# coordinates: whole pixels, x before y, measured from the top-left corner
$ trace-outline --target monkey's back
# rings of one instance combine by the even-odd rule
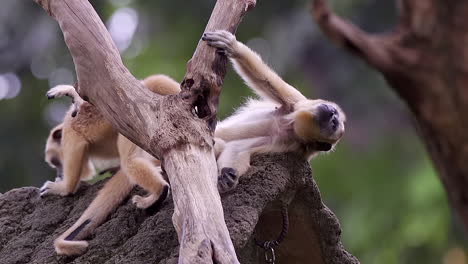
[[[108,157],[117,156],[116,142],[118,133],[114,129],[109,121],[106,120],[96,107],[88,103],[84,103],[80,108],[78,114],[74,117],[71,116],[72,107],[67,113],[64,119],[64,126],[67,126],[79,134],[90,143],[90,154],[94,156],[95,155],[103,157]]]

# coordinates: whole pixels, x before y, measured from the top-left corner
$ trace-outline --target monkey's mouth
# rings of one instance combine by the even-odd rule
[[[319,151],[328,151],[332,149],[332,144],[327,142],[318,142],[320,141],[316,142],[316,149]]]

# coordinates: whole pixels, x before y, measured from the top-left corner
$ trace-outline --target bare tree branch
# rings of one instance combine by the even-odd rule
[[[326,35],[337,44],[345,48],[354,54],[361,57],[373,66],[380,68],[388,68],[391,64],[391,59],[382,37],[371,36],[364,32],[354,25],[344,20],[333,13],[325,0],[314,0],[312,3],[312,7],[311,11],[314,18]]]
[[[175,205],[173,221],[179,235],[180,249],[179,263],[238,263],[237,258],[224,219],[221,202],[216,185],[217,174],[216,163],[212,147],[212,134],[215,124],[217,103],[226,68],[225,59],[218,55],[204,43],[199,43],[182,84],[182,91],[179,95],[162,97],[155,95],[144,89],[123,64],[120,56],[105,27],[88,1],[78,0],[35,0],[53,17],[57,20],[63,32],[65,41],[72,55],[75,64],[81,96],[90,100],[115,127],[121,133],[148,152],[161,159],[169,177]],[[218,0],[206,29],[222,29],[234,32],[246,11],[255,5],[255,0]]]
[[[394,44],[399,42],[404,35],[404,32],[398,31],[389,34],[373,35],[368,34],[357,27],[353,24],[345,20],[333,13],[330,9],[326,0],[313,0],[312,5],[311,12],[316,22],[325,34],[338,45],[343,47],[355,55],[362,58],[371,65],[378,69],[388,71],[396,71],[404,65],[410,65],[414,64],[416,57],[411,51]]]

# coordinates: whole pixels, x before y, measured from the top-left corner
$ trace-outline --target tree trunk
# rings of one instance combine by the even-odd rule
[[[177,207],[170,199],[164,202],[160,210],[153,216],[146,215],[144,211],[138,209],[128,200],[111,215],[109,220],[96,229],[86,253],[78,257],[57,256],[53,247],[53,240],[77,220],[105,182],[90,185],[83,184],[75,195],[61,198],[53,197],[40,198],[38,188],[27,187],[13,190],[0,196],[0,264],[27,263],[39,264],[72,263],[129,263],[140,264],[155,263],[168,264],[177,263],[179,253],[177,232],[170,221]],[[309,164],[293,154],[279,154],[281,155],[253,157],[251,169],[240,181],[234,192],[223,195],[224,216],[235,248],[241,263],[265,263],[265,251],[256,245],[253,240],[254,235],[261,241],[276,239],[282,228],[281,203],[288,203],[289,219],[289,229],[283,242],[275,250],[277,263],[351,264],[359,263],[356,258],[345,251],[340,240],[340,226],[335,216],[322,202],[318,188],[312,178]],[[136,189],[133,194],[142,192]]]
[[[399,0],[400,20],[393,33],[381,35],[368,35],[350,23],[340,18],[330,11],[325,0],[313,0],[313,16],[321,28],[334,42],[367,61],[372,66],[381,72],[390,85],[407,104],[414,115],[419,132],[425,143],[447,192],[451,205],[460,218],[467,232],[468,229],[468,118],[464,115],[468,114],[468,46],[464,40],[468,38],[468,25],[466,21],[468,14],[468,1],[460,0],[445,1],[441,0]]]
[[[216,115],[218,99],[226,70],[226,58],[216,54],[214,49],[201,42],[198,45],[181,86],[181,94],[172,96],[159,96],[151,93],[140,84],[122,63],[120,56],[105,27],[88,1],[80,0],[35,0],[53,17],[57,20],[63,32],[65,41],[73,57],[77,74],[80,95],[98,108],[120,133],[156,157],[161,159],[170,181],[173,198],[176,206],[173,221],[179,234],[180,250],[180,263],[238,263],[234,248],[224,221],[223,210],[217,187],[217,174],[216,163],[212,147],[213,141],[212,136],[216,123]],[[255,5],[255,0],[218,0],[205,30],[222,29],[234,32],[246,11]],[[194,174],[195,168],[200,169]]]

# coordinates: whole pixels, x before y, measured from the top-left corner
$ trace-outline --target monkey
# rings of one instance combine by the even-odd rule
[[[59,85],[47,91],[47,97],[51,99],[64,96],[68,96],[72,98],[73,104],[65,115],[64,120],[61,126],[61,152],[60,159],[56,160],[61,164],[60,169],[53,165],[63,176],[62,180],[53,182],[48,180],[41,188],[41,196],[52,194],[64,196],[72,194],[77,190],[80,180],[90,179],[94,174],[94,167],[91,160],[98,159],[106,160],[119,158],[119,151],[117,146],[118,134],[113,128],[111,124],[105,119],[95,106],[83,100],[76,91],[74,87],[69,85]],[[159,74],[148,77],[142,81],[145,86],[153,92],[164,95],[169,94],[175,94],[180,91],[180,87],[178,83],[166,75]],[[47,152],[51,150],[53,145],[46,145],[46,160],[52,160]],[[54,142],[50,136],[47,142]]]
[[[125,199],[136,184],[143,186],[150,190],[150,194],[145,197],[138,195],[132,196],[132,201],[138,208],[147,210],[150,215],[159,209],[162,203],[168,195],[169,191],[168,185],[160,184],[165,181],[162,177],[160,162],[144,151],[122,135],[119,135],[118,140],[119,153],[121,157],[121,169],[107,181],[96,197],[75,223],[54,241],[54,247],[57,254],[62,255],[81,255],[87,250],[88,242],[83,239],[90,235],[94,229],[102,223],[113,210]],[[134,178],[139,176],[139,180]]]
[[[314,100],[308,99],[295,88],[287,83],[262,61],[261,57],[244,44],[236,40],[234,35],[227,31],[219,30],[204,33],[202,38],[209,46],[216,48],[216,52],[222,56],[227,56],[233,64],[234,68],[244,81],[257,95],[260,99],[250,99],[231,116],[218,123],[214,133],[214,149],[218,167],[218,188],[221,193],[234,189],[238,183],[239,179],[249,169],[251,155],[257,153],[294,152],[309,160],[321,152],[332,151],[344,133],[345,115],[341,108],[335,103],[319,99]]]
[[[93,231],[123,200],[137,184],[150,193],[146,196],[134,195],[131,200],[137,208],[145,209],[151,213],[158,209],[169,193],[169,185],[161,175],[160,161],[150,155],[122,135],[113,130],[109,122],[107,122],[94,106],[83,100],[72,86],[61,85],[53,88],[46,94],[50,98],[55,98],[63,96],[73,97],[73,104],[64,118],[64,122],[52,129],[46,144],[46,160],[52,168],[67,168],[67,161],[74,162],[73,158],[67,160],[67,155],[76,155],[74,146],[82,144],[86,145],[81,155],[85,157],[85,161],[82,160],[75,164],[71,164],[74,179],[68,180],[77,186],[62,185],[68,178],[67,170],[63,170],[62,178],[52,182],[47,182],[41,189],[41,195],[53,194],[66,195],[75,192],[80,180],[88,176],[87,168],[79,168],[88,165],[93,158],[106,159],[115,157],[120,158],[120,168],[116,173],[106,184],[75,224],[66,231],[54,241],[54,246],[57,253],[64,255],[78,255],[84,253],[88,245],[87,241],[73,239],[83,239]],[[178,83],[166,75],[154,75],[143,80],[143,84],[153,92],[161,94],[175,94],[181,91]],[[69,187],[70,192],[63,192],[63,186]],[[60,167],[51,162],[55,158]],[[61,141],[55,140],[59,136]],[[90,122],[85,122],[87,117]],[[67,146],[72,151],[67,151]]]

